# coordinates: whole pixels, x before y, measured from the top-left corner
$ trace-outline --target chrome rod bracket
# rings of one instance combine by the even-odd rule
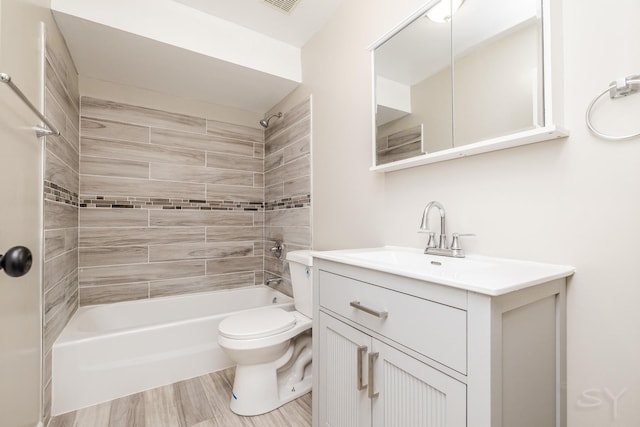
[[[45,124],[45,126],[37,125],[34,127],[37,137],[41,137],[50,135],[59,136],[60,132],[51,121],[48,120],[35,106],[15,84],[12,80],[11,76],[6,73],[0,73],[0,82],[7,84],[14,92],[27,106],[32,112],[36,114],[41,121]]]

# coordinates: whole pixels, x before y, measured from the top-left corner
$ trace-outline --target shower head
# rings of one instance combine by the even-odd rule
[[[280,118],[284,115],[282,114],[284,113],[280,112],[279,113],[271,115],[271,116],[265,119],[260,120],[259,123],[262,127],[267,128],[269,125],[269,120],[270,122],[271,118],[276,117]]]

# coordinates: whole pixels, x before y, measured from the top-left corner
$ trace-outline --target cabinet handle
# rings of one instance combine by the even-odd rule
[[[365,312],[369,314],[382,319],[386,319],[388,316],[388,312],[386,311],[377,311],[362,305],[361,305],[359,301],[352,301],[351,303],[350,301],[350,306],[357,309]]]
[[[357,349],[357,387],[358,391],[364,390],[368,386],[365,384],[363,384],[362,366],[363,362],[363,355],[367,352],[368,348],[367,346],[359,346]]]
[[[369,353],[368,358],[369,365],[368,368],[368,384],[369,382],[368,396],[370,399],[377,398],[379,394],[378,392],[374,392],[374,371],[373,371],[375,360],[378,358],[379,354],[378,352],[372,352],[374,353]]]

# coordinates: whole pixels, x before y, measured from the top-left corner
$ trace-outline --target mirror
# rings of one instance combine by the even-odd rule
[[[543,25],[550,0],[432,0],[372,46],[374,77],[375,150],[372,169],[385,171],[445,160],[565,136],[566,132],[554,125],[551,115],[550,34]]]

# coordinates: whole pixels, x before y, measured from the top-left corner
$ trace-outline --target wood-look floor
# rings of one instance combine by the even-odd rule
[[[139,393],[87,408],[61,415],[52,418],[49,427],[240,427],[248,426],[263,427],[311,427],[311,392],[269,413],[253,417],[244,417],[234,414],[229,408],[229,399],[233,382],[234,368],[225,370]]]

